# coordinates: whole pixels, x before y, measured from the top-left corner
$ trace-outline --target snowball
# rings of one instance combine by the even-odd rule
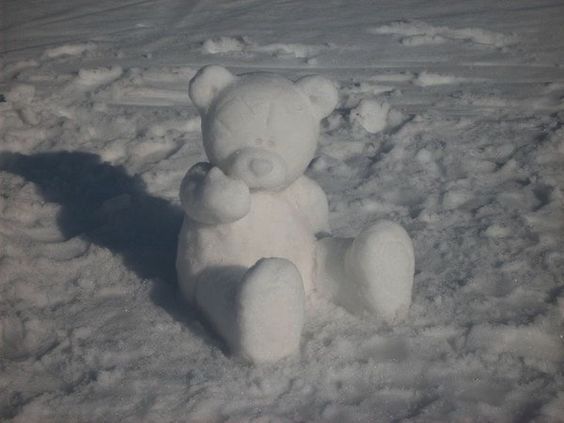
[[[352,109],[349,118],[352,124],[357,123],[369,133],[378,133],[387,127],[387,119],[390,108],[389,103],[373,100],[363,99],[356,108]]]

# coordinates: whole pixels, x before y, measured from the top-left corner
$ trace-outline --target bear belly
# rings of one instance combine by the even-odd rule
[[[206,275],[211,271],[228,278],[231,272],[236,279],[240,278],[242,272],[253,265],[261,258],[276,257],[286,258],[293,262],[299,270],[303,280],[306,296],[313,288],[315,238],[313,232],[304,216],[280,194],[260,192],[252,194],[250,214],[238,221],[229,224],[211,225],[201,224],[185,218],[179,239],[177,262],[178,277],[181,289],[188,299],[193,299],[195,283],[205,283]]]

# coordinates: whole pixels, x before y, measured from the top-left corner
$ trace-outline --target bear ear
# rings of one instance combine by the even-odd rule
[[[320,120],[328,116],[333,111],[337,104],[338,100],[338,93],[335,84],[327,78],[317,75],[303,77],[296,82],[295,85],[304,92],[309,99],[317,116]]]
[[[218,94],[225,88],[235,82],[236,76],[223,67],[215,65],[210,65],[201,68],[191,80],[189,86],[189,95],[192,101],[198,109],[201,114],[206,113],[209,107]]]

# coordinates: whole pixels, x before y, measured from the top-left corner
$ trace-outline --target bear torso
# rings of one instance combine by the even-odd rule
[[[281,192],[269,192],[259,191],[251,194],[251,207],[247,216],[233,223],[210,225],[199,223],[186,216],[179,237],[177,264],[180,288],[188,298],[193,298],[195,284],[201,280],[203,284],[209,276],[208,272],[212,271],[219,275],[239,275],[245,270],[252,266],[261,258],[278,257],[289,259],[296,265],[302,277],[306,294],[312,291],[314,269],[315,241],[314,231],[307,218],[297,205],[291,187]],[[240,272],[222,271],[239,267]]]

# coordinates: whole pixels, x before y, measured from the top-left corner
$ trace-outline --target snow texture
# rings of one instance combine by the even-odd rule
[[[511,44],[514,41],[512,36],[499,33],[478,28],[468,28],[454,29],[446,27],[435,26],[419,21],[407,21],[401,20],[373,28],[369,28],[368,32],[375,34],[391,34],[404,36],[401,40],[401,44],[408,46],[418,46],[426,44],[441,44],[448,40],[459,41],[478,44],[485,46],[499,47],[504,47]]]
[[[68,0],[37,2],[4,2],[1,13],[0,120],[0,420],[19,422],[73,421],[80,422],[198,421],[211,422],[308,421],[337,422],[418,421],[560,422],[564,413],[563,345],[564,315],[564,166],[564,5],[556,0],[430,2],[414,1],[303,2],[291,1],[235,2]],[[175,281],[176,242],[183,215],[177,192],[188,167],[206,158],[201,142],[200,119],[186,92],[188,81],[205,64],[222,64],[237,74],[266,70],[294,80],[309,74],[323,74],[338,83],[340,98],[336,110],[321,123],[319,147],[305,174],[319,183],[329,198],[329,224],[338,237],[350,237],[381,218],[402,224],[413,239],[416,259],[413,300],[405,322],[390,326],[371,316],[359,318],[317,295],[307,309],[298,354],[273,364],[251,366],[226,353],[218,337],[202,326],[198,312],[181,300]],[[363,99],[390,104],[386,128],[373,135],[348,118]],[[243,50],[212,54],[203,51],[203,42],[223,37],[243,40]],[[422,86],[414,82],[423,73],[459,78],[448,84]],[[91,85],[79,83],[79,73],[104,69],[112,76]],[[279,45],[279,51],[259,52],[255,47]],[[307,46],[307,59],[282,50],[291,52]]]
[[[202,44],[202,53],[210,55],[268,55],[276,57],[291,57],[303,59],[309,64],[315,64],[315,57],[322,51],[328,48],[328,45],[311,45],[299,43],[274,43],[261,45],[254,41],[249,36],[238,36],[234,37],[224,36],[206,39]]]
[[[369,133],[377,133],[386,128],[388,115],[390,110],[389,104],[385,102],[380,102],[367,99],[362,99],[357,107],[351,110],[350,117],[351,122],[355,123],[356,122]]]

